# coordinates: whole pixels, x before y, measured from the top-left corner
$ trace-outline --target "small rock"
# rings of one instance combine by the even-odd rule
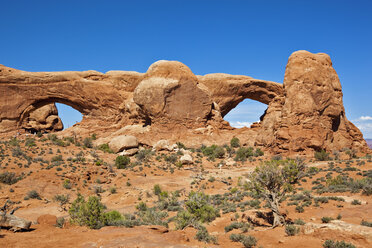
[[[166,150],[171,151],[170,149],[170,145],[168,141],[169,140],[159,140],[153,147],[153,149],[157,151]]]
[[[128,149],[123,151],[120,153],[119,154],[119,155],[126,156],[132,156],[136,154],[139,150],[138,148],[131,148],[133,149]]]
[[[225,160],[226,167],[227,166],[232,166],[236,164],[236,162],[231,158],[229,158]]]
[[[192,154],[190,150],[188,150],[181,148],[180,150],[185,156],[187,154],[191,156],[191,154]]]

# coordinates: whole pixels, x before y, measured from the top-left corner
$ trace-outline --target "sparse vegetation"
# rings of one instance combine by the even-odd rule
[[[36,190],[32,190],[28,192],[27,193],[26,197],[30,199],[36,199],[41,200],[41,198],[39,194]]]
[[[87,226],[93,229],[98,229],[105,225],[105,221],[104,210],[106,208],[100,201],[98,197],[94,196],[89,197],[87,202],[82,195],[78,195],[76,199],[73,202],[69,210],[69,214],[72,222],[82,226]]]
[[[280,202],[285,196],[289,192],[293,191],[293,185],[297,183],[300,178],[304,176],[305,166],[304,162],[299,159],[294,160],[276,161],[275,160],[264,163],[256,167],[255,171],[248,176],[249,181],[247,186],[259,197],[265,200],[271,209],[274,217],[273,223],[273,227],[286,223],[283,216],[280,212],[279,207]]]
[[[285,233],[289,236],[294,236],[298,234],[300,230],[299,228],[294,225],[286,225],[285,229]]]
[[[240,147],[240,141],[237,137],[233,137],[230,142],[231,147],[236,148]]]
[[[326,248],[356,248],[353,244],[345,242],[346,241],[339,241],[327,240],[323,243],[323,247]]]
[[[372,222],[367,222],[369,221],[362,220],[361,225],[369,227],[372,227]]]
[[[10,172],[6,171],[0,174],[0,182],[6,184],[11,185],[16,183],[22,179],[24,177],[20,176],[17,176],[14,172]]]
[[[104,143],[106,144],[100,144],[102,145],[98,146],[98,149],[104,152],[109,153],[113,153],[113,152],[110,148],[108,144]]]
[[[314,156],[316,160],[321,161],[326,161],[330,160],[329,153],[328,153],[324,150],[320,150],[322,151],[315,152]]]
[[[130,158],[126,156],[122,156],[120,155],[118,156],[117,156],[115,160],[115,164],[118,169],[126,169],[128,165],[130,162]]]
[[[249,248],[256,246],[257,242],[256,238],[252,236],[248,235],[248,236],[241,234],[231,234],[230,236],[230,240],[232,240],[234,242],[240,242],[242,243],[244,247]]]

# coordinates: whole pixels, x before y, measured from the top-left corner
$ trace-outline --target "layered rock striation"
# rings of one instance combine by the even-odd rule
[[[298,51],[291,55],[287,65],[283,84],[243,76],[218,73],[198,77],[185,65],[176,61],[158,61],[151,65],[146,73],[118,71],[110,71],[104,74],[96,71],[74,72],[25,72],[0,65],[0,132],[14,131],[21,128],[31,130],[58,130],[62,128],[58,114],[52,109],[56,101],[72,106],[83,114],[83,121],[68,130],[83,134],[95,133],[106,138],[121,135],[135,135],[140,143],[153,145],[159,140],[179,141],[192,146],[215,143],[220,144],[227,143],[233,135],[239,137],[245,144],[260,146],[275,153],[305,153],[323,149],[328,151],[352,148],[365,151],[368,147],[360,131],[346,118],[342,98],[341,84],[328,54],[314,54],[304,51]],[[269,105],[260,122],[255,124],[250,128],[234,129],[222,118],[242,101],[248,98]]]

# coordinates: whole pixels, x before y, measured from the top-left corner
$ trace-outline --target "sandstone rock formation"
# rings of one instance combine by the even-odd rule
[[[31,105],[29,110],[25,111],[24,117],[23,119],[22,128],[29,130],[33,132],[44,131],[59,131],[63,130],[63,124],[61,120],[58,115],[58,111],[54,103],[50,103],[39,108]]]
[[[315,150],[325,149],[329,151],[352,147],[359,150],[366,148],[366,143],[362,136],[361,132],[346,118],[342,98],[342,91],[340,82],[336,72],[333,68],[330,57],[326,54],[321,53],[315,54],[305,51],[298,51],[291,55],[288,62],[283,83],[284,95],[277,97],[270,103],[262,122],[262,134],[257,139],[257,143],[267,147],[271,147],[276,150],[281,151],[285,150],[298,152],[311,148]]]
[[[197,76],[184,64],[174,61],[159,61],[150,66],[146,73],[111,71],[104,74],[95,71],[75,72],[27,72],[0,66],[0,132],[13,131],[22,128],[28,129],[36,127],[44,129],[45,122],[55,130],[62,128],[57,120],[51,121],[57,115],[52,110],[49,115],[37,113],[50,104],[60,102],[72,106],[83,114],[83,120],[73,127],[63,132],[67,133],[72,131],[82,135],[96,133],[99,137],[98,141],[106,143],[111,139],[119,135],[135,135],[141,144],[153,145],[160,140],[167,140],[172,143],[181,142],[189,146],[200,146],[200,144],[225,144],[234,136],[238,137],[242,144],[259,146],[274,153],[307,153],[322,149],[329,151],[350,148],[366,151],[368,149],[360,131],[346,119],[342,98],[342,92],[340,83],[329,56],[325,54],[314,54],[304,51],[299,51],[290,55],[283,84],[251,78],[247,76],[231,75],[219,73]],[[222,118],[246,97],[269,105],[260,121],[250,128],[234,129]]]

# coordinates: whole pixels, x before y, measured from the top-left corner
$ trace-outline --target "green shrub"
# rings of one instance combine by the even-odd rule
[[[297,211],[295,212],[302,213],[304,212],[304,210],[303,206],[299,205],[297,206],[296,206],[295,210]]]
[[[86,137],[85,139],[84,137],[83,144],[86,148],[92,148],[93,146],[92,138],[90,137]]]
[[[328,153],[324,150],[319,151],[321,152],[315,152],[314,155],[315,159],[319,161],[326,161],[330,160],[329,153]]]
[[[210,182],[214,182],[215,181],[215,177],[211,176],[208,180]]]
[[[263,156],[264,154],[264,152],[259,148],[257,148],[254,154],[254,156],[259,157],[259,156]]]
[[[370,178],[368,181],[367,179],[365,185],[363,185],[362,192],[363,195],[367,195],[368,196],[372,195],[372,181]]]
[[[217,209],[214,208],[209,202],[209,196],[204,194],[203,192],[195,192],[191,191],[189,195],[188,199],[185,203],[187,211],[191,214],[196,218],[196,220],[203,222],[201,223],[213,221],[219,214]]]
[[[242,234],[231,234],[230,236],[230,240],[232,240],[234,242],[240,242],[242,243],[244,247],[249,248],[256,246],[257,242],[256,238],[250,235],[246,236]]]
[[[357,154],[356,150],[352,149],[346,149],[345,152],[348,156],[349,154],[349,157],[350,159],[355,158],[357,158]]]
[[[32,190],[28,192],[27,195],[28,198],[41,200],[41,198],[39,194],[36,190]]]
[[[123,169],[127,168],[127,166],[130,162],[130,158],[126,156],[122,156],[121,155],[117,156],[117,157],[115,161],[115,164],[118,169]]]
[[[372,222],[370,222],[362,220],[361,225],[369,227],[372,227]]]
[[[135,156],[138,161],[142,161],[146,162],[149,161],[150,157],[154,154],[153,153],[151,149],[143,149],[139,150],[137,154]]]
[[[299,228],[294,225],[286,225],[285,229],[285,233],[289,236],[294,236],[298,234],[300,230]]]
[[[136,206],[136,208],[137,210],[142,211],[146,211],[148,208],[146,204],[147,203],[141,202]]]
[[[57,218],[57,220],[55,226],[59,228],[62,228],[64,225],[65,221],[64,217],[61,217]]]
[[[49,140],[54,141],[58,139],[56,135],[57,134],[48,134],[48,138]]]
[[[217,244],[217,238],[215,236],[211,236],[208,232],[206,228],[204,226],[200,226],[198,232],[196,234],[195,239],[199,240],[197,241],[202,241],[206,243],[210,243]]]
[[[333,220],[335,220],[331,217],[328,217],[326,216],[321,218],[323,224],[324,223],[328,223],[332,221]]]
[[[216,145],[212,145],[208,147],[204,146],[202,146],[201,150],[204,155],[208,157],[208,159],[212,160],[212,161],[216,158],[223,158],[225,154],[225,149],[222,147]]]
[[[238,222],[235,222],[231,223],[228,227],[227,225],[224,229],[226,233],[231,231],[235,229],[240,229],[244,232],[248,231],[251,226],[250,227],[249,223]]]
[[[336,242],[332,240],[327,240],[323,243],[323,247],[326,248],[356,248],[353,244],[349,243],[347,243],[344,241],[336,241]]]
[[[69,179],[65,179],[63,183],[63,187],[66,189],[71,189],[72,187],[71,181]]]
[[[299,225],[305,225],[306,224],[305,221],[304,221],[301,219],[296,219],[294,222],[294,224]]]
[[[168,227],[168,223],[166,221],[162,220],[168,216],[168,213],[166,212],[160,211],[155,208],[150,208],[146,207],[145,210],[141,211],[140,211],[137,213],[139,217],[140,217],[143,224],[148,225],[161,225],[167,227]]]
[[[15,157],[20,157],[25,155],[24,153],[19,146],[17,146],[13,149],[12,150],[12,156]]]
[[[189,226],[194,226],[194,228],[196,223],[197,223],[196,219],[190,212],[186,211],[179,211],[175,219],[176,227],[176,229],[181,230]]]
[[[6,171],[0,174],[0,182],[6,184],[11,185],[17,183],[19,181],[23,178],[22,176],[18,176],[14,173],[12,172],[8,172]]]
[[[115,210],[111,210],[113,211],[105,212],[103,215],[105,225],[111,226],[115,226],[119,224],[117,223],[120,222],[124,220],[123,216],[117,211]]]
[[[223,158],[225,154],[225,151],[223,147],[219,146],[217,146],[214,152],[216,158]]]
[[[92,229],[98,229],[104,226],[105,222],[104,209],[106,208],[100,201],[98,197],[94,196],[89,197],[87,202],[82,195],[78,195],[77,199],[73,202],[69,210],[69,214],[72,222],[82,226],[87,226]]]
[[[98,145],[98,149],[106,153],[113,153],[113,151],[112,151],[107,143],[103,144],[102,143],[99,147]]]
[[[33,138],[27,138],[25,142],[25,145],[29,147],[36,146],[35,139]]]
[[[171,154],[168,156],[166,156],[164,160],[169,163],[174,164],[177,162],[178,158],[177,154]]]
[[[157,185],[154,185],[154,189],[152,190],[154,190],[154,194],[159,196],[162,191],[161,188],[159,184],[155,184]]]
[[[247,147],[241,147],[236,151],[236,155],[234,159],[236,161],[242,161],[242,162],[246,161],[248,157],[252,157],[254,155],[253,150],[253,148],[251,147],[245,148]]]
[[[238,148],[236,147],[240,147],[240,141],[237,137],[233,137],[230,141],[230,142],[231,147]]]
[[[361,205],[362,204],[361,201],[360,201],[356,199],[354,199],[351,203],[351,205]]]
[[[110,191],[111,194],[113,194],[117,193],[117,191],[116,187],[110,187],[109,191]]]
[[[14,146],[19,146],[19,142],[16,137],[14,137],[9,140],[9,145]]]
[[[56,156],[55,156],[51,158],[51,162],[58,162],[63,161],[62,155],[58,155]]]
[[[62,195],[64,194],[58,195],[59,194],[55,195],[53,199],[55,200],[53,201],[59,202],[61,206],[66,204],[69,203],[70,196],[68,195]]]

